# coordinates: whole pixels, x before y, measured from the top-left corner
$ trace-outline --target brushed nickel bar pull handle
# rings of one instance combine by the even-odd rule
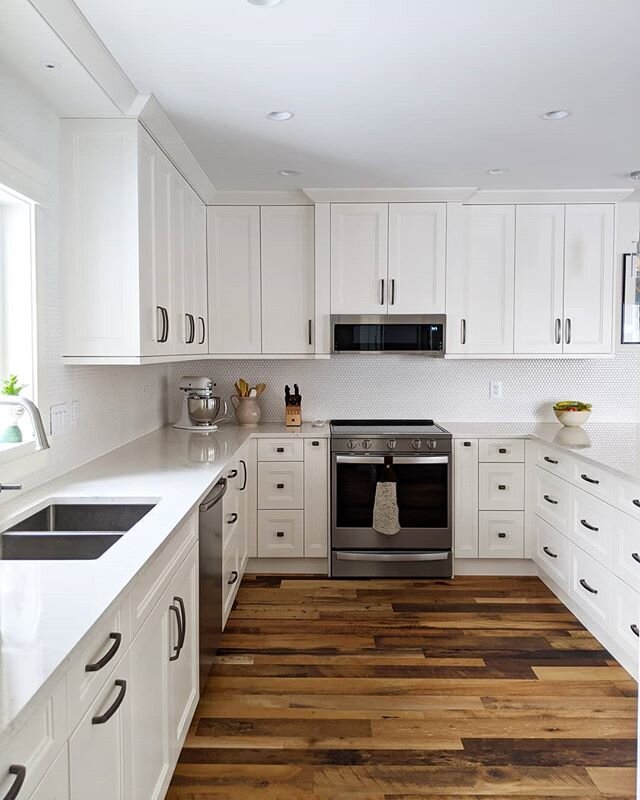
[[[572,323],[570,318],[565,319],[565,340],[566,344],[570,344],[572,335]]]
[[[385,304],[385,280],[381,278],[381,290],[380,303],[383,307]]]
[[[462,317],[461,322],[461,343],[462,345],[466,345],[467,335],[467,326],[466,319]]]
[[[555,344],[561,344],[562,340],[561,327],[562,329],[562,323],[560,318],[555,319]]]
[[[308,319],[308,343],[310,347],[313,344],[312,337],[312,319]]]

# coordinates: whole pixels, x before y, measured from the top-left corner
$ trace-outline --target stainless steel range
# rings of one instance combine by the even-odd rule
[[[451,468],[452,438],[450,433],[430,420],[331,420],[331,485],[332,509],[330,573],[333,577],[452,577]],[[377,484],[386,480],[390,470],[395,480],[400,531],[393,536],[380,533],[372,527]]]

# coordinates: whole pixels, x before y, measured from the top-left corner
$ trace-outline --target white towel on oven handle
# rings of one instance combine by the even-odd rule
[[[379,481],[376,485],[375,499],[373,513],[373,529],[378,532],[390,536],[397,534],[401,529],[399,521],[399,512],[397,500],[397,484],[393,481]]]

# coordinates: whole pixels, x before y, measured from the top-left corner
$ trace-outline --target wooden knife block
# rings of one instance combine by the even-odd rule
[[[285,425],[288,427],[300,427],[302,423],[301,414],[301,406],[294,406],[287,405],[285,408]]]

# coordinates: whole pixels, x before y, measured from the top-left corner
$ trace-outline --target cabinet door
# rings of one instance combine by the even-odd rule
[[[152,302],[155,319],[155,354],[170,353],[175,349],[176,335],[176,320],[173,293],[174,288],[172,278],[173,235],[172,230],[173,215],[172,210],[172,184],[174,176],[174,169],[166,157],[158,150],[154,159],[154,196],[153,209],[154,255],[151,280],[152,292]]]
[[[29,800],[69,800],[70,793],[69,782],[68,751],[66,744],[63,749],[38,785],[34,792],[30,795]]]
[[[169,733],[172,763],[176,761],[181,749],[199,697],[199,631],[198,600],[198,549],[196,545],[191,551],[181,566],[171,584],[168,596],[169,602],[169,640],[170,652],[168,666]]]
[[[388,247],[388,204],[360,204],[331,204],[331,314],[386,314],[388,293],[387,269]]]
[[[239,513],[244,521],[245,533],[246,552],[241,560],[243,573],[248,559],[257,556],[257,443],[256,439],[250,439],[238,454],[238,467],[240,474],[240,481],[239,488],[240,496],[239,501],[240,509]]]
[[[305,439],[304,446],[304,557],[327,557],[327,551],[329,516],[328,477],[328,439]]]
[[[515,206],[457,206],[452,204],[448,210],[447,232],[448,250],[447,275],[447,348],[450,353],[484,354],[513,352],[514,256]]]
[[[133,688],[129,653],[123,657],[117,669],[107,682],[69,740],[70,788],[70,800],[86,800],[89,786],[91,800],[141,800],[148,795],[133,792],[131,782],[133,761],[139,757],[138,750],[142,743],[136,743],[136,732],[145,739],[154,732],[132,730],[132,700]]]
[[[445,314],[446,207],[445,203],[395,203],[389,205],[389,217],[388,312],[394,314]]]
[[[288,353],[301,354],[314,352],[315,293],[314,246],[314,208],[310,206],[270,206],[261,208],[262,319],[262,353]]]
[[[131,723],[132,797],[136,800],[159,800],[164,797],[170,768],[168,725],[168,669],[171,646],[169,634],[169,594],[165,593],[154,608],[130,647],[131,671]]]
[[[607,204],[566,205],[565,240],[564,300],[564,353],[610,353],[612,348],[614,261],[614,206]]]
[[[562,353],[564,246],[564,205],[519,205],[516,210],[515,271],[515,353]]]
[[[260,263],[260,207],[233,206],[229,207],[209,207],[207,213],[209,318],[209,344],[211,353],[261,353],[261,286]]]
[[[191,325],[186,316],[186,307],[190,298],[186,297],[184,284],[186,267],[185,262],[192,243],[185,230],[187,211],[186,205],[187,195],[187,188],[184,181],[177,171],[172,169],[170,188],[170,242],[171,246],[170,259],[171,303],[169,310],[170,325],[169,330],[169,339],[164,350],[173,354],[185,354],[189,352],[189,342],[191,338]]]
[[[207,316],[206,213],[206,209],[192,189],[186,183],[183,195],[184,213],[183,263],[181,292],[182,300],[181,317],[183,352],[190,354],[208,353]]]
[[[478,440],[474,439],[454,440],[454,536],[455,556],[459,558],[478,558]]]

